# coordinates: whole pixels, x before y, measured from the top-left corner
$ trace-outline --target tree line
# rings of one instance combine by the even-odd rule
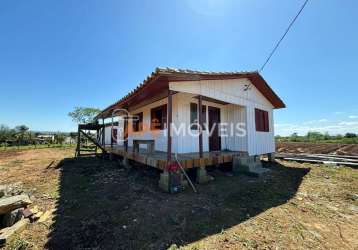
[[[13,146],[42,144],[63,144],[69,135],[74,141],[76,137],[76,133],[61,133],[61,132],[49,134],[50,133],[44,133],[31,131],[29,127],[25,125],[21,125],[11,128],[3,124],[0,124],[0,144],[7,146]],[[49,140],[38,138],[43,134],[48,135],[52,135],[54,139]]]
[[[316,142],[335,143],[354,144],[358,144],[358,134],[354,133],[347,133],[343,135],[339,134],[335,135],[331,135],[328,133],[313,132],[309,132],[305,135],[301,135],[303,136],[298,135],[298,133],[294,133],[289,136],[281,136],[279,135],[275,136],[276,141],[281,142],[286,142],[284,141],[293,142],[312,142],[312,143]]]

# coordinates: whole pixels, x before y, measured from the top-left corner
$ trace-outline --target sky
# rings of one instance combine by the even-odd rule
[[[59,131],[74,131],[76,126],[67,115],[76,106],[104,108],[129,92],[157,67],[187,68],[197,70],[226,71],[256,70],[261,67],[274,46],[302,5],[304,1],[270,0],[134,0],[128,1],[110,0],[62,1],[48,0],[1,0],[0,8],[0,123],[12,127],[25,123],[32,130]],[[286,109],[275,110],[275,134],[288,135],[294,132],[301,134],[311,131],[328,132],[333,134],[358,131],[358,81],[356,75],[358,68],[358,34],[356,26],[358,22],[358,0],[311,0],[261,74],[287,105]]]

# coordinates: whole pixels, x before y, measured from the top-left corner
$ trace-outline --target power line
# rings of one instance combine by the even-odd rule
[[[260,69],[259,72],[261,72],[269,61],[284,38],[290,29],[291,27],[294,23],[305,7],[308,2],[308,0],[306,0],[302,6],[297,14],[291,22],[285,32],[276,45],[268,57],[265,62]]]

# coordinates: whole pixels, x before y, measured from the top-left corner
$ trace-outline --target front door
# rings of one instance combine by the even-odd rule
[[[209,132],[211,133],[209,137],[209,151],[216,151],[221,150],[221,139],[219,134],[220,114],[220,109],[218,108],[209,106],[208,108],[209,128]]]

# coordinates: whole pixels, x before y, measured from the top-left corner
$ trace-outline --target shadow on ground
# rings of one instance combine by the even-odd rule
[[[299,168],[287,168],[277,163],[270,165],[271,171],[263,177],[257,178],[243,175],[227,176],[224,172],[216,170],[211,174],[215,176],[215,181],[205,185],[197,185],[199,193],[195,194],[189,189],[182,193],[174,195],[164,193],[156,186],[160,175],[154,169],[136,168],[125,170],[117,163],[90,157],[75,159],[65,159],[58,165],[61,169],[60,194],[57,205],[57,210],[46,247],[53,249],[93,248],[128,249],[165,249],[172,244],[183,245],[220,232],[244,221],[268,209],[285,203],[294,196],[304,176],[308,173],[309,169]]]

